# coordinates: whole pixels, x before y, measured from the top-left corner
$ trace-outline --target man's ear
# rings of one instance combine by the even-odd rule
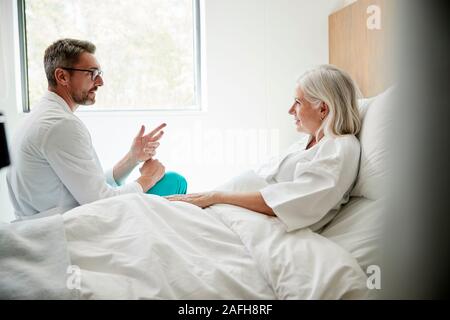
[[[55,79],[57,83],[63,86],[65,86],[68,84],[70,76],[68,72],[61,68],[56,68],[54,72]]]

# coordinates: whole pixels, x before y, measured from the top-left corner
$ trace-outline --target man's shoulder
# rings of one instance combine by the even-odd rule
[[[22,136],[23,142],[31,143],[38,146],[44,144],[48,138],[57,136],[62,137],[82,132],[86,133],[87,129],[80,119],[74,115],[66,112],[62,110],[60,105],[52,101],[40,101],[26,118],[24,119],[20,129],[19,130],[23,133],[17,133]]]
[[[49,138],[61,140],[62,139],[69,140],[73,138],[77,140],[81,137],[86,138],[90,137],[88,130],[81,120],[76,117],[64,116],[53,118],[52,117],[51,122],[48,126],[46,131],[44,135],[44,140],[48,140]]]
[[[56,126],[67,126],[69,129],[75,127],[84,127],[82,121],[72,113],[69,113],[62,108],[64,107],[54,101],[46,99],[42,99],[33,109],[27,119],[25,119],[26,125],[31,128],[33,127],[46,131]]]

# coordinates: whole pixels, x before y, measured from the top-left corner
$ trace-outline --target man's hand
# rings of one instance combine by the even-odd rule
[[[217,203],[219,203],[219,193],[217,192],[205,192],[203,193],[198,193],[183,195],[178,195],[166,196],[165,198],[171,201],[181,201],[190,203],[202,208],[205,208]]]
[[[155,156],[156,152],[156,148],[161,144],[158,141],[165,132],[161,130],[167,125],[163,123],[146,135],[144,135],[145,129],[144,125],[141,126],[140,130],[137,135],[133,140],[131,148],[129,153],[131,157],[136,163],[148,160]]]
[[[139,170],[142,176],[149,176],[157,178],[158,181],[162,178],[165,172],[165,167],[161,164],[159,160],[155,159],[150,159],[152,160],[147,160]]]
[[[147,160],[139,170],[142,176],[136,180],[142,187],[145,193],[151,188],[164,176],[165,172],[165,167],[156,159]]]

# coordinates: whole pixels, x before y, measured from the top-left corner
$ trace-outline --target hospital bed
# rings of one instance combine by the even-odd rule
[[[64,214],[0,226],[0,298],[15,299],[248,299],[366,299],[374,295],[367,285],[369,266],[379,266],[379,242],[383,228],[385,167],[387,134],[392,121],[391,117],[393,89],[389,89],[369,99],[359,101],[364,123],[360,135],[362,151],[358,177],[349,201],[320,234],[304,229],[286,233],[278,219],[254,213],[246,209],[227,205],[216,205],[204,210],[186,203],[169,201],[152,195],[130,194],[99,201],[76,208]],[[342,9],[353,11],[358,3]],[[348,70],[338,60],[333,63]],[[235,186],[231,183],[226,186],[232,190]]]
[[[349,201],[320,235],[304,228],[287,234],[281,223],[276,219],[234,206],[216,205],[204,210],[184,202],[172,202],[156,196],[141,194],[130,194],[99,201],[76,208],[64,214],[15,223],[1,227],[0,238],[0,294],[0,298],[129,299],[367,299],[372,294],[366,285],[369,265],[379,265],[378,246],[383,225],[383,179],[387,173],[382,161],[385,157],[385,135],[392,119],[389,114],[392,89],[374,98],[361,101],[361,109],[364,116],[360,138],[362,149],[359,175]]]

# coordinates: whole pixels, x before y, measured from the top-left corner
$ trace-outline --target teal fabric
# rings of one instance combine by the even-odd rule
[[[147,191],[148,194],[152,194],[162,196],[167,196],[177,194],[186,194],[187,190],[187,182],[185,178],[179,174],[175,172],[167,172],[160,181]]]

